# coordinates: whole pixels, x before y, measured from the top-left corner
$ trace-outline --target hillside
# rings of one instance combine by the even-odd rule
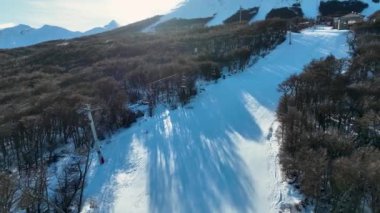
[[[29,47],[0,51],[0,110],[4,112],[0,117],[0,166],[6,170],[22,171],[19,178],[23,179],[25,184],[16,185],[26,198],[26,203],[20,203],[19,208],[35,210],[48,207],[43,199],[27,199],[40,193],[40,186],[49,186],[48,192],[56,197],[55,204],[66,211],[70,208],[80,209],[82,205],[80,193],[83,189],[83,183],[89,161],[88,157],[92,151],[91,133],[86,116],[80,113],[86,103],[100,109],[93,113],[97,132],[100,138],[108,137],[116,132],[133,124],[142,112],[132,110],[132,104],[147,104],[148,115],[154,115],[158,104],[173,109],[187,104],[198,92],[197,81],[214,81],[229,73],[235,73],[245,68],[251,61],[267,54],[285,40],[287,24],[282,20],[272,20],[260,22],[251,25],[243,24],[230,24],[216,27],[191,29],[187,31],[147,34],[135,32],[160,18],[155,17],[114,31],[66,41],[52,41]],[[48,178],[44,175],[46,168],[56,161],[61,165],[58,172]],[[66,164],[60,163],[67,157],[72,159]],[[66,177],[73,181],[65,182]],[[71,196],[70,202],[65,201]],[[64,191],[71,187],[69,192]]]
[[[243,20],[250,22],[264,20],[273,9],[290,8],[296,5],[300,5],[299,9],[305,18],[316,18],[319,13],[319,5],[321,0],[265,0],[240,0],[236,1],[228,0],[211,0],[206,2],[199,0],[193,0],[189,1],[185,1],[178,7],[168,14],[162,16],[159,21],[155,21],[148,27],[141,29],[148,32],[152,31],[155,27],[167,22],[167,21],[180,20],[186,24],[193,19],[203,20],[202,25],[213,26],[238,21],[240,7],[243,11]],[[0,30],[0,48],[7,49],[28,46],[47,41],[62,39],[68,39],[96,34],[115,29],[120,26],[114,21],[102,27],[97,27],[84,32],[75,32],[59,27],[46,25],[38,29],[36,29],[26,25],[22,25]],[[363,0],[362,2],[369,5],[362,12],[363,15],[368,16],[380,9],[380,4],[372,0]],[[326,0],[323,2],[329,2]]]
[[[378,113],[379,23],[375,15],[367,21],[354,25],[351,31],[315,25],[315,21],[304,17],[317,17],[319,1],[267,0],[189,0],[169,14],[150,18],[106,32],[97,27],[90,32],[97,34],[68,39],[54,40],[20,48],[0,49],[0,177],[0,212],[181,212],[313,212],[352,212],[372,208],[377,212],[379,195],[377,162],[378,152]],[[323,9],[329,19],[345,13],[353,7],[364,14],[374,10],[380,3],[365,0],[369,3],[330,1],[323,4],[332,6]],[[27,26],[18,26],[17,32],[35,32]],[[63,30],[52,26],[44,26],[47,31]],[[39,37],[55,33],[34,33]],[[116,23],[111,22],[107,27],[113,28]]]
[[[280,95],[276,86],[289,76],[302,70],[303,66],[313,60],[332,54],[339,58],[347,57],[348,45],[346,41],[347,31],[338,31],[322,28],[314,30],[309,29],[293,35],[293,44],[289,45],[287,40],[256,63],[247,67],[244,72],[229,76],[217,83],[201,83],[201,92],[187,105],[173,111],[163,107],[151,118],[145,118],[139,121],[130,128],[113,135],[108,144],[103,147],[104,154],[108,160],[105,165],[100,167],[95,162],[90,169],[90,175],[85,192],[85,199],[95,204],[95,209],[91,209],[88,202],[83,212],[97,212],[110,211],[121,212],[125,209],[135,212],[273,212],[284,211],[302,199],[295,191],[282,181],[281,172],[276,156],[280,147],[275,135],[278,125],[275,119],[275,112]]]
[[[287,7],[291,7],[295,4],[300,4],[300,8],[302,9],[303,13],[306,18],[316,18],[319,13],[319,6],[321,1],[326,2],[328,0],[255,0],[211,0],[207,1],[199,0],[190,0],[185,2],[172,12],[162,17],[159,23],[175,18],[189,19],[198,18],[214,17],[208,22],[208,26],[213,26],[223,24],[223,22],[236,13],[242,7],[243,9],[258,8],[258,13],[250,20],[255,21],[264,20],[269,12],[273,9]],[[364,0],[361,2],[368,4],[368,7],[363,10],[363,15],[368,16],[380,9],[380,4],[372,0]]]

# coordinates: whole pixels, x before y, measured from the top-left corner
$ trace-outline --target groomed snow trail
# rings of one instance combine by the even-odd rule
[[[275,111],[280,95],[277,91],[277,86],[290,75],[298,72],[313,59],[318,59],[332,54],[339,58],[347,57],[348,47],[346,41],[347,32],[321,28],[309,29],[299,34],[293,34],[292,45],[285,42],[245,71],[222,80],[217,83],[206,86],[206,90],[195,97],[188,106],[172,111],[162,109],[160,113],[154,117],[143,120],[113,136],[110,143],[103,146],[106,162],[104,166],[92,165],[85,191],[86,205],[83,212],[140,212],[181,213],[194,212],[198,213],[221,212],[277,212],[281,204],[300,198],[283,182],[277,156],[279,145],[274,133],[278,125],[275,121]]]

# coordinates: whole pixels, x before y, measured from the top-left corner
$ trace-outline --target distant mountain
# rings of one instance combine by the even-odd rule
[[[114,20],[111,21],[111,22],[103,27],[97,27],[87,31],[82,34],[87,35],[91,35],[104,32],[107,31],[109,31],[115,29],[119,27],[119,24]]]
[[[33,28],[27,25],[23,25],[23,24],[13,27],[0,30],[0,49],[5,49],[21,47],[28,46],[39,43],[47,41],[63,39],[68,39],[100,33],[111,30],[120,27],[116,21],[112,21],[103,27],[97,27],[92,29],[85,32],[73,31],[67,30],[67,29],[55,26],[45,25],[40,28]]]

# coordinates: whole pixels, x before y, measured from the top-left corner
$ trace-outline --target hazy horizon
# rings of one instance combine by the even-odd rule
[[[4,2],[0,8],[0,29],[11,27],[20,24],[26,24],[37,28],[47,24],[66,28],[75,31],[85,31],[95,27],[107,25],[112,20],[117,21],[120,25],[124,25],[138,21],[156,15],[168,13],[185,0],[163,0],[153,2],[149,0],[140,0],[138,1],[128,0],[50,0],[3,0]]]

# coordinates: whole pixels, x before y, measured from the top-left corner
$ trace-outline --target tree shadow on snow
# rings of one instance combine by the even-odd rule
[[[171,118],[168,114],[164,116],[161,123],[156,124],[155,131],[149,131],[145,145],[148,151],[148,192],[150,199],[150,212],[180,212],[186,213],[195,212],[197,213],[222,212],[226,211],[225,207],[231,208],[234,212],[250,212],[254,211],[253,200],[254,191],[251,178],[247,172],[247,169],[237,150],[236,144],[229,138],[228,131],[237,132],[229,125],[226,127],[224,132],[218,132],[220,125],[224,125],[223,122],[217,124],[219,128],[200,126],[196,117],[186,114],[186,109],[178,113],[174,113]],[[261,134],[257,127],[254,127],[250,135],[247,131],[242,133],[247,136],[252,136]],[[217,131],[209,131],[204,129],[213,128]]]

